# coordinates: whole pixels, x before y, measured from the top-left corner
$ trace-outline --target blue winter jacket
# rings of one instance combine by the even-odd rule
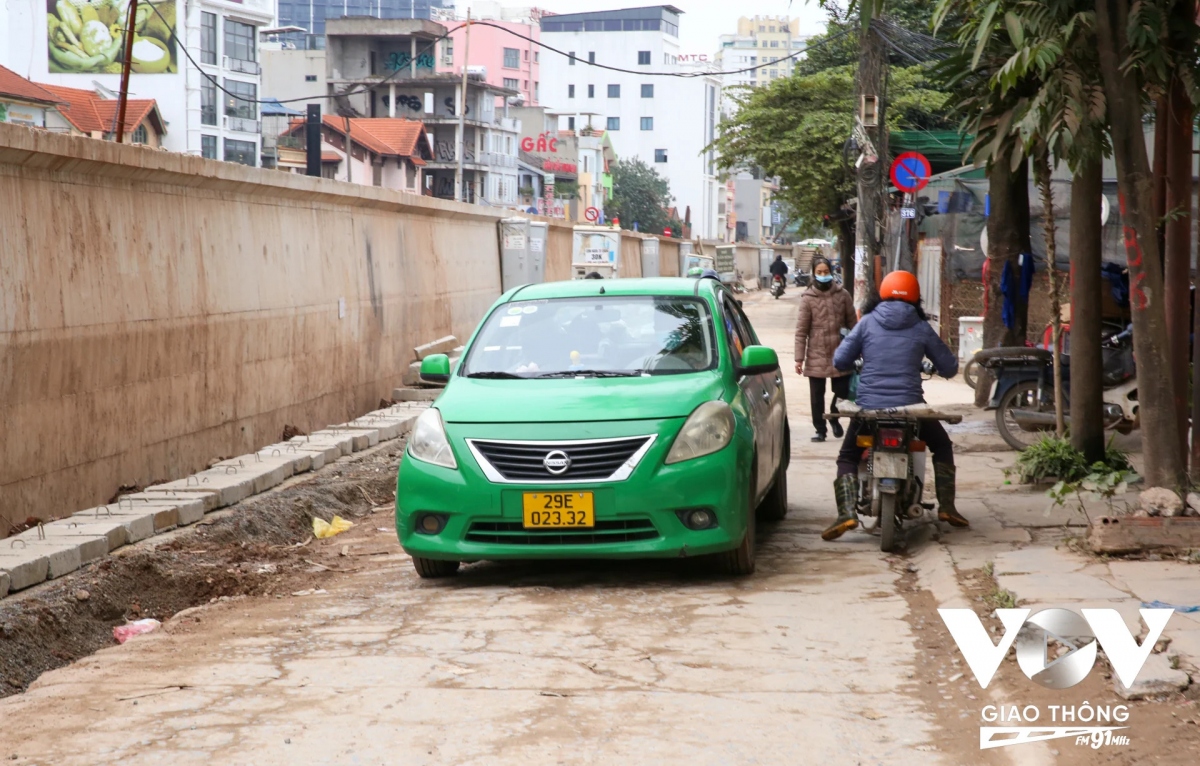
[[[852,370],[858,357],[864,359],[857,390],[856,404],[865,409],[878,409],[924,403],[921,375],[921,363],[926,356],[932,361],[938,374],[950,378],[958,372],[958,360],[928,323],[922,320],[913,305],[895,300],[882,302],[861,320],[840,344],[835,352],[833,361],[836,368],[842,371]]]

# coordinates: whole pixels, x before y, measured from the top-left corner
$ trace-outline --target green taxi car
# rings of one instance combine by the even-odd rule
[[[789,433],[781,374],[775,351],[760,344],[737,299],[714,279],[658,278],[559,282],[519,287],[501,296],[478,327],[454,370],[444,354],[425,358],[420,373],[429,382],[447,382],[444,391],[415,424],[399,469],[396,511],[397,536],[422,577],[449,576],[463,563],[482,560],[685,557],[710,554],[730,574],[752,574],[755,564],[755,518],[777,520],[786,515]]]

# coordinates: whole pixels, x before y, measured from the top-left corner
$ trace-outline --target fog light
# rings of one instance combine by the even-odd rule
[[[436,514],[428,513],[418,516],[415,528],[417,532],[432,535],[440,533],[446,524],[446,516],[442,514]]]
[[[699,530],[708,529],[716,526],[716,516],[710,509],[685,509],[676,512],[683,524],[691,530]]]

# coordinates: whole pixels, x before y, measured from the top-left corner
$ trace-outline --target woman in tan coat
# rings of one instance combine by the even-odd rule
[[[813,283],[802,293],[795,334],[795,351],[796,371],[809,379],[813,423],[816,433],[811,441],[822,442],[827,439],[827,422],[824,418],[825,408],[826,380],[830,379],[833,396],[829,412],[837,413],[837,399],[849,397],[849,375],[834,368],[832,358],[842,338],[841,330],[851,330],[856,324],[856,315],[850,293],[834,282],[830,262],[822,257],[813,260]],[[831,420],[834,438],[843,437],[843,430],[838,420]]]

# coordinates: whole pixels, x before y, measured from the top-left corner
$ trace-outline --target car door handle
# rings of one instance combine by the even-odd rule
[[[782,382],[782,378],[780,376],[776,376],[774,380],[775,384],[777,387],[781,386]]]

